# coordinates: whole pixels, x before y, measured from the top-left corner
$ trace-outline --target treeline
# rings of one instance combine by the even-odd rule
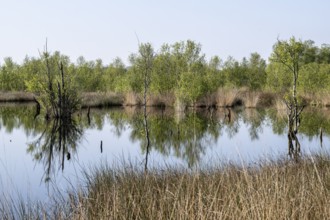
[[[261,90],[286,93],[291,89],[292,81],[290,71],[286,66],[269,59],[268,63],[257,53],[253,53],[247,58],[243,58],[240,62],[232,57],[223,60],[219,57],[215,56],[207,60],[200,44],[190,40],[170,44],[164,44],[157,52],[150,44],[146,44],[151,49],[152,57],[148,62],[152,72],[148,76],[148,90],[150,94],[159,95],[171,95],[182,102],[193,104],[199,99],[215,92],[220,88],[238,88],[245,87],[252,91]],[[111,64],[104,64],[102,60],[88,61],[83,57],[79,57],[76,62],[72,62],[69,57],[57,51],[47,54],[50,70],[56,72],[58,63],[62,62],[66,76],[70,79],[70,83],[80,92],[111,91],[121,93],[127,93],[142,94],[145,84],[144,70],[140,67],[143,57],[138,53],[129,55],[129,66],[125,65],[121,58],[116,58]],[[324,44],[320,47],[316,46],[312,40],[303,41],[304,51],[300,60],[300,70],[297,90],[309,93],[316,93],[330,90],[330,45]],[[0,67],[0,91],[28,91],[36,93],[41,90],[41,82],[45,80],[47,71],[43,55],[39,57],[26,57],[21,64],[17,64],[10,58],[5,58]],[[55,72],[53,77],[57,77]]]

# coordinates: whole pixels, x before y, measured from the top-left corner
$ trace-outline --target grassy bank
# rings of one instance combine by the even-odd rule
[[[286,107],[283,101],[284,94],[262,91],[251,91],[245,88],[235,89],[230,89],[220,88],[215,92],[206,96],[202,97],[195,102],[195,107],[232,107],[240,105],[248,108],[269,107],[274,107],[278,109],[285,109]],[[111,92],[89,92],[87,93],[81,93],[80,96],[83,108],[92,107],[126,106],[137,106],[142,105],[143,95],[130,92],[122,94]],[[302,99],[306,105],[317,106],[330,107],[330,93],[325,92],[314,94],[316,93],[302,93]],[[175,94],[170,94],[156,95],[150,95],[147,99],[147,106],[168,106],[173,107],[178,105],[178,100],[175,99]],[[18,92],[0,92],[0,102],[34,102],[34,96],[32,93]],[[183,109],[186,107],[193,107],[192,104],[180,102],[179,105],[183,105],[178,108]]]
[[[301,159],[297,163],[286,159],[275,162],[264,161],[253,167],[247,167],[230,164],[225,164],[195,171],[187,170],[183,168],[173,168],[169,167],[164,170],[151,170],[146,174],[137,167],[128,164],[117,167],[105,165],[85,172],[85,182],[86,188],[79,188],[67,194],[60,196],[48,207],[39,203],[27,203],[13,204],[9,200],[0,199],[0,219],[11,219],[15,211],[21,210],[20,218],[29,219],[45,218],[54,219],[330,219],[330,156],[315,156]]]

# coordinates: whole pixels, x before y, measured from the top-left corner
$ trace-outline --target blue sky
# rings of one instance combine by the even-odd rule
[[[3,58],[9,56],[20,64],[26,55],[38,57],[38,50],[43,50],[46,38],[48,39],[48,47],[51,52],[57,50],[70,57],[74,63],[81,54],[88,60],[102,59],[105,64],[111,63],[116,56],[121,57],[126,64],[129,54],[136,52],[138,43],[136,34],[141,42],[150,42],[157,51],[163,43],[170,43],[190,39],[202,44],[202,50],[208,58],[217,54],[224,60],[230,55],[239,60],[243,57],[247,57],[253,52],[259,52],[263,58],[267,59],[277,38],[284,39],[294,36],[303,40],[313,39],[318,46],[324,43],[330,43],[330,1],[324,0],[315,0],[311,1],[303,0],[202,0],[172,0],[162,1],[140,0],[65,0],[34,0],[26,1],[20,0],[0,1],[0,64]]]

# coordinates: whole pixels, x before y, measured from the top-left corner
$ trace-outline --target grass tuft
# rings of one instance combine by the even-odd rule
[[[111,92],[91,92],[87,93],[84,93],[81,95],[82,99],[82,106],[83,108],[88,107],[105,107],[118,106],[122,106],[124,102],[124,98],[119,94]]]
[[[23,92],[0,92],[0,102],[30,102],[34,101],[34,95],[33,93]]]
[[[217,92],[217,94],[216,103],[218,107],[231,107],[234,102],[237,98],[239,93],[239,89],[232,88],[234,89],[219,88]]]

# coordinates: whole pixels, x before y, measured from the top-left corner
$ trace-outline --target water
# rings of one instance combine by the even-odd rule
[[[19,195],[33,199],[45,200],[54,194],[54,187],[64,192],[73,184],[81,183],[82,176],[81,171],[83,167],[96,166],[103,162],[120,165],[122,161],[131,162],[144,168],[147,156],[148,168],[160,168],[166,165],[177,165],[193,169],[199,166],[208,165],[229,161],[236,163],[248,163],[252,164],[262,158],[275,159],[288,153],[288,144],[285,112],[278,111],[271,109],[240,109],[232,110],[229,118],[227,109],[219,109],[215,111],[204,111],[190,112],[178,114],[172,109],[148,109],[148,119],[151,148],[149,152],[146,148],[145,133],[142,110],[132,108],[102,109],[104,110],[91,109],[91,118],[87,118],[87,112],[82,111],[75,116],[75,122],[68,124],[62,124],[52,121],[47,123],[41,116],[34,118],[36,108],[32,105],[0,105],[0,193],[7,195]],[[302,115],[302,122],[298,136],[302,147],[303,154],[330,150],[330,114],[328,109],[306,109]],[[320,127],[323,132],[323,142],[320,141]]]

